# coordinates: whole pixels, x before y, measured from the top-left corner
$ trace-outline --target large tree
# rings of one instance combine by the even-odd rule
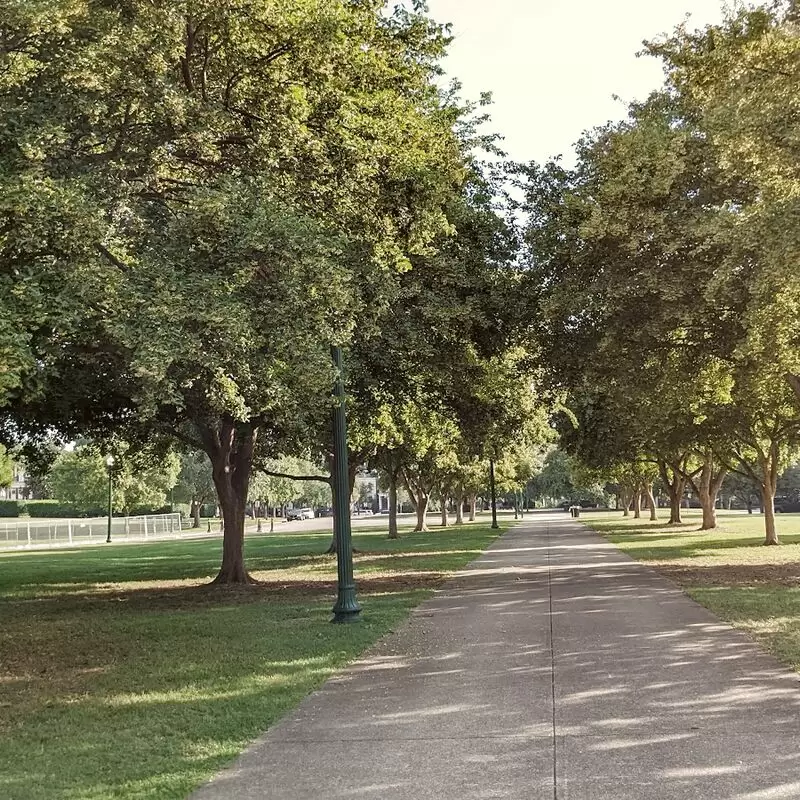
[[[175,437],[208,454],[226,525],[218,582],[250,582],[243,559],[244,511],[252,465],[269,455],[294,449],[330,413],[326,400],[333,378],[328,345],[348,342],[356,320],[369,326],[376,297],[447,224],[442,206],[465,176],[461,149],[452,129],[459,112],[443,104],[433,81],[447,36],[422,13],[401,8],[384,14],[383,2],[238,0],[234,3],[130,0],[77,1],[48,12],[20,2],[6,21],[0,93],[0,266],[36,292],[18,301],[4,297],[15,318],[31,317],[14,352],[20,365],[6,381],[5,438],[45,435],[55,428],[68,438],[86,430],[100,436],[122,430],[132,443],[153,435]]]
[[[579,165],[569,172],[557,164],[525,169],[529,222],[526,234],[530,252],[529,284],[542,312],[539,332],[543,358],[552,384],[566,391],[579,428],[570,422],[562,426],[566,447],[591,467],[617,469],[647,462],[657,465],[671,493],[671,522],[680,522],[680,501],[685,483],[694,483],[703,505],[703,528],[715,527],[714,500],[724,474],[711,454],[720,430],[715,417],[723,412],[732,361],[743,336],[744,295],[739,291],[746,272],[719,292],[719,268],[735,249],[728,237],[735,206],[751,199],[752,185],[723,169],[718,148],[706,137],[696,106],[679,94],[663,91],[631,107],[629,120],[593,131],[578,147]]]
[[[747,203],[738,205],[729,237],[737,246],[735,257],[724,263],[717,289],[730,292],[732,280],[743,271],[748,277],[744,320],[748,335],[741,347],[761,350],[766,337],[772,361],[779,364],[800,402],[800,280],[796,264],[800,255],[800,237],[796,220],[800,204],[800,173],[798,169],[800,97],[796,89],[800,75],[800,11],[795,0],[779,0],[761,7],[737,9],[720,23],[695,32],[681,26],[673,35],[649,45],[650,52],[663,58],[671,90],[693,103],[708,139],[719,150],[724,169],[752,185],[755,190]]]

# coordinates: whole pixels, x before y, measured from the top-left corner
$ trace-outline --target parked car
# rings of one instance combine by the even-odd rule
[[[287,520],[294,520],[313,519],[315,515],[313,509],[308,507],[303,508],[296,508],[287,510],[286,516]]]
[[[793,497],[776,497],[774,501],[774,509],[775,513],[800,513],[800,499]]]

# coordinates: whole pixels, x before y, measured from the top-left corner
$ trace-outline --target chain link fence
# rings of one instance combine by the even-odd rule
[[[81,544],[105,542],[108,531],[108,517],[95,518],[59,519],[18,519],[0,520],[0,550],[24,548],[72,546]],[[156,539],[179,538],[183,532],[180,512],[168,514],[112,518],[111,535],[112,541],[141,541]]]

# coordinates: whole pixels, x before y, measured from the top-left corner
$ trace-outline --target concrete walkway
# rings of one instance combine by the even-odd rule
[[[415,612],[408,623],[306,701],[243,754],[238,763],[194,794],[195,800],[270,798],[281,800],[481,800],[485,798],[583,800],[761,800],[800,797],[800,694],[797,677],[681,593],[675,586],[561,514],[539,514],[506,534],[463,574]]]

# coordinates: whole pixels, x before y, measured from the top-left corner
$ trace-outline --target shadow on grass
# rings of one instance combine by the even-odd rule
[[[140,582],[210,581],[218,571],[221,554],[221,539],[197,539],[168,542],[97,546],[46,552],[13,552],[0,554],[0,564],[7,564],[11,569],[0,569],[0,597],[32,596],[61,591],[66,593],[89,592],[96,585]],[[383,530],[373,533],[360,532],[353,536],[354,545],[360,552],[359,558],[389,558],[394,554],[433,551],[446,562],[441,568],[457,568],[464,554],[477,555],[494,536],[487,526],[470,526],[419,533],[410,533],[397,540],[389,540]],[[330,537],[328,533],[246,536],[245,553],[247,568],[254,573],[322,566],[335,563],[335,558],[325,554]]]
[[[321,553],[330,535],[250,536],[246,544],[248,567],[262,583],[251,587],[211,587],[203,584],[219,567],[219,539],[100,547],[47,553],[17,553],[0,556],[4,619],[0,637],[0,796],[28,800],[60,800],[144,797],[181,798],[231,760],[248,743],[337,670],[394,627],[450,573],[463,567],[491,542],[497,532],[478,526],[463,530],[411,534],[395,542],[369,533],[354,537],[364,553],[355,573],[364,617],[358,626],[329,625],[335,594],[335,558]]]
[[[242,747],[369,644],[396,625],[428,593],[393,589],[391,595],[362,596],[369,615],[360,626],[330,626],[330,597],[274,601],[202,605],[177,611],[153,598],[147,612],[117,603],[85,607],[76,615],[31,620],[32,626],[6,632],[0,683],[0,704],[4,709],[0,731],[5,742],[0,753],[0,796],[19,798],[183,797],[237,754]]]

